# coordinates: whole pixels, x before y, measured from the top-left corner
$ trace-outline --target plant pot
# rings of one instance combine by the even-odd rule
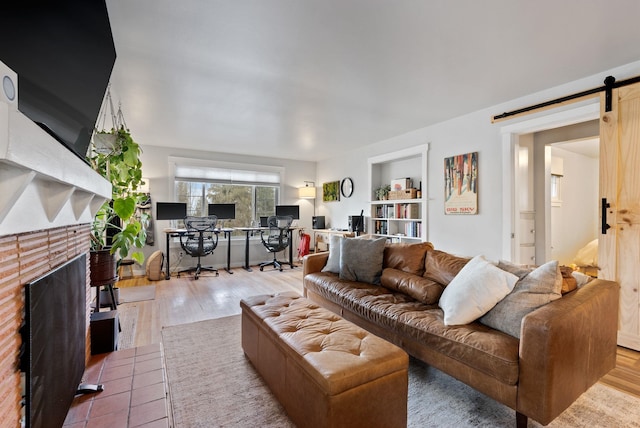
[[[109,153],[113,151],[116,145],[117,137],[114,133],[107,133],[99,132],[94,134],[93,139],[94,146],[96,151],[100,153]]]
[[[102,307],[110,307],[112,303],[111,295],[108,289],[106,290],[102,289],[101,288],[99,292],[100,294],[100,299],[99,299],[101,308]],[[114,286],[113,290],[117,306],[120,302],[119,297],[120,293],[120,289]]]
[[[109,250],[90,251],[90,280],[92,286],[100,286],[114,283],[117,279],[117,262],[115,254],[111,254]]]

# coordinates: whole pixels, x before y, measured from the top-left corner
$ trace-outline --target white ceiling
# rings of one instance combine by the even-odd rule
[[[599,158],[600,142],[599,138],[589,138],[574,141],[555,143],[551,145],[554,147],[558,147],[571,152],[583,155],[590,158],[597,159]]]
[[[148,145],[263,155],[302,160],[320,160],[350,148],[366,145],[490,106],[639,60],[640,56],[640,1],[630,0],[276,0],[107,0],[117,54],[111,85],[115,101],[121,101],[126,122],[138,142]]]

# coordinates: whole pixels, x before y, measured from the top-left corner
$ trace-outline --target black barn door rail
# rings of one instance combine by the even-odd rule
[[[537,104],[497,115],[492,117],[492,122],[498,121],[522,114],[558,104],[596,94],[605,91],[605,111],[611,111],[612,101],[612,90],[621,87],[640,82],[640,76],[635,77],[617,82],[613,76],[609,76],[604,79],[604,85],[600,87],[595,88],[570,95],[565,96]]]

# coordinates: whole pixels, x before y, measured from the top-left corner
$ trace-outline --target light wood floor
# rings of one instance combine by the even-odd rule
[[[142,346],[161,342],[161,327],[187,323],[233,315],[240,313],[239,303],[242,298],[259,294],[268,294],[286,291],[302,292],[302,267],[292,269],[286,268],[281,272],[267,268],[262,273],[256,268],[250,273],[241,268],[232,269],[233,275],[221,269],[218,277],[205,275],[196,280],[186,277],[179,278],[173,277],[169,280],[150,281],[143,277],[122,280],[118,283],[118,287],[124,287],[153,284],[157,287],[155,300],[135,302],[139,309],[135,338],[135,346]],[[625,392],[640,397],[640,353],[626,348],[618,347],[616,368],[604,377],[600,382]]]

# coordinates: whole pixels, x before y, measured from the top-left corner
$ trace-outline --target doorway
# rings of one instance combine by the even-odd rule
[[[545,211],[550,212],[549,233],[550,239],[548,256],[541,263],[551,260],[558,260],[562,266],[574,264],[582,270],[597,265],[597,251],[590,255],[587,249],[598,248],[591,243],[598,238],[599,150],[599,135],[595,137],[554,143],[548,145],[550,153],[550,195],[545,201]]]
[[[507,126],[502,128],[503,166],[505,171],[503,185],[505,199],[503,207],[503,258],[517,263],[538,264],[551,259],[553,240],[552,236],[551,169],[552,152],[559,153],[563,150],[568,153],[567,148],[553,147],[556,143],[576,144],[594,144],[594,142],[587,143],[588,138],[585,133],[598,136],[597,126],[599,115],[599,100],[595,98],[588,104]],[[598,189],[592,190],[594,207],[597,217],[597,205]],[[596,131],[585,131],[577,138],[573,132],[579,129],[585,129],[590,127]],[[562,182],[569,182],[560,177],[560,185],[562,193]],[[574,184],[570,185],[568,190],[574,192]],[[573,174],[573,181],[578,174]],[[574,135],[571,139],[566,135]]]

